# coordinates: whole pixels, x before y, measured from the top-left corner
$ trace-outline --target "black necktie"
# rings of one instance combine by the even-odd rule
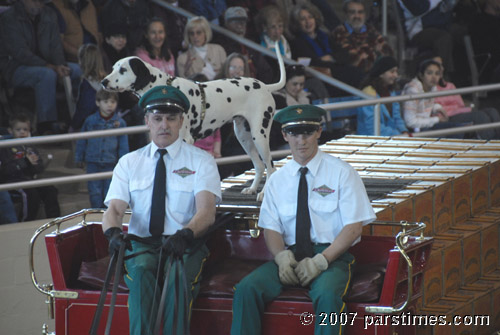
[[[158,149],[157,151],[160,155],[156,168],[154,182],[154,186],[152,196],[152,201],[150,221],[150,225],[149,230],[152,236],[161,236],[164,230],[165,210],[166,184],[166,169],[163,157],[168,151],[165,149]]]
[[[311,221],[310,218],[308,202],[308,189],[306,175],[308,171],[308,167],[301,167],[299,171],[301,174],[299,184],[297,202],[296,227],[296,246],[295,257],[297,261],[299,261],[306,257],[312,257],[313,251],[310,234]]]

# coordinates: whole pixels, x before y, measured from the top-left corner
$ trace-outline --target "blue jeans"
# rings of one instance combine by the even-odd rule
[[[0,191],[0,224],[14,223],[19,221],[16,215],[14,206],[9,193],[8,191]]]
[[[93,208],[104,208],[103,202],[108,191],[110,185],[111,179],[103,179],[101,180],[96,180],[88,181],[88,190],[91,206]],[[112,163],[99,163],[87,162],[87,173],[92,173],[112,171],[116,164]]]
[[[33,66],[26,66],[22,65],[17,68],[14,73],[12,79],[12,84],[14,88],[21,87],[29,87],[34,89],[35,93],[35,97],[37,120],[38,123],[45,122],[52,122],[57,121],[58,118],[56,106],[56,93],[57,75],[55,71],[47,67]],[[74,63],[67,63],[68,67],[70,67],[71,71],[70,77],[72,81],[73,88],[77,87],[82,73],[78,64]]]

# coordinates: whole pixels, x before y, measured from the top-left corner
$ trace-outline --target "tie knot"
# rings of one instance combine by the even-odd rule
[[[164,156],[167,152],[167,150],[165,149],[159,149],[156,151],[160,154],[160,158]]]
[[[306,167],[301,167],[299,170],[301,174],[301,175],[305,175],[308,171],[308,168]]]

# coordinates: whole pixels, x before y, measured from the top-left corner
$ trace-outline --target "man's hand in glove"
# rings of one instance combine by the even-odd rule
[[[327,259],[323,256],[324,255],[320,253],[311,258],[307,257],[301,260],[295,268],[295,272],[300,281],[300,284],[305,287],[309,285],[311,281],[317,277],[321,272],[325,271],[328,267],[328,263]]]
[[[279,274],[280,282],[284,285],[294,286],[299,284],[299,279],[293,269],[297,266],[297,262],[294,255],[292,251],[288,250],[284,250],[275,255],[274,262],[279,266]]]
[[[107,229],[104,233],[105,237],[108,239],[109,243],[109,247],[108,249],[110,257],[115,251],[119,251],[120,247],[122,243],[126,243],[126,249],[127,249],[131,251],[132,247],[129,240],[125,241],[123,233],[121,229],[117,227],[112,227]]]
[[[163,248],[167,253],[168,256],[170,254],[177,258],[181,258],[184,254],[185,250],[191,243],[194,239],[194,234],[192,230],[188,228],[186,228],[177,231],[174,235],[172,235],[163,242]]]

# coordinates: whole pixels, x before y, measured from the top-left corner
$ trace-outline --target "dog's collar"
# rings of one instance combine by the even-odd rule
[[[206,95],[203,87],[204,86],[199,83],[197,83],[200,90],[201,100],[201,114],[200,112],[201,123],[204,120],[206,112]]]

